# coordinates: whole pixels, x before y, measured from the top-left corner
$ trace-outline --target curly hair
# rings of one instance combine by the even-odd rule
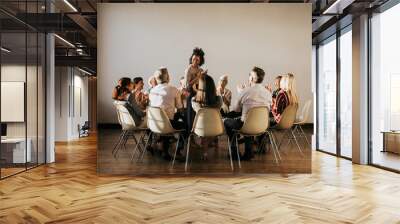
[[[200,61],[199,66],[202,66],[203,65],[205,61],[204,56],[205,55],[204,51],[200,48],[196,47],[195,49],[194,47],[192,54],[189,59],[189,64],[193,63],[192,62],[192,60],[193,56],[197,56],[200,57]]]

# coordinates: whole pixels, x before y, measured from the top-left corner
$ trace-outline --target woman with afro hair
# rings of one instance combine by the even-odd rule
[[[196,90],[200,77],[208,71],[204,71],[201,67],[204,63],[204,51],[200,48],[195,47],[197,48],[194,48],[192,53],[189,59],[189,65],[186,69],[184,74],[186,86],[186,89],[189,94],[187,98],[186,124],[186,129],[188,133],[191,131],[195,115],[195,113],[192,107],[192,100],[191,102],[192,97],[196,95]]]

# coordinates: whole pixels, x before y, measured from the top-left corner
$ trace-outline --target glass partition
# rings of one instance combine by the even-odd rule
[[[352,37],[351,26],[350,26],[344,30],[340,37],[340,155],[349,158],[353,157],[352,156]]]
[[[1,114],[1,130],[0,159],[0,177],[1,179],[39,165],[45,163],[45,61],[46,57],[45,48],[45,34],[27,24],[16,19],[11,15],[0,12],[0,37],[1,55],[0,59],[1,73],[0,79],[1,83],[1,104],[0,108]],[[39,5],[41,1],[28,2],[24,1],[18,1],[18,13],[37,13],[43,9]],[[11,7],[16,2],[1,2],[0,7]]]
[[[336,36],[333,36],[318,46],[318,52],[318,94],[318,115],[317,149],[331,153],[336,153],[336,135],[337,131],[336,118],[336,95],[337,97],[336,88],[337,77],[336,70]]]
[[[371,146],[371,162],[376,165],[396,170],[400,170],[400,101],[398,97],[400,94],[400,65],[399,61],[400,43],[400,33],[397,27],[400,20],[400,3],[384,12],[373,16],[371,20],[372,47],[371,51],[372,65],[371,79],[370,116],[371,124],[370,128]]]

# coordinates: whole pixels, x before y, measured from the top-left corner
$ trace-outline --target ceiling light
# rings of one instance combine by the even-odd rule
[[[68,5],[74,12],[78,12],[78,11],[68,0],[64,0],[64,3]]]
[[[3,51],[7,53],[10,53],[12,51],[4,47],[1,47],[1,51]]]
[[[65,39],[60,36],[56,34],[53,35],[68,45],[73,48],[75,48],[75,45]]]
[[[78,67],[78,70],[90,76],[94,75],[93,74],[85,70]]]
[[[332,4],[325,10],[324,11],[322,14],[331,14],[331,13],[330,11],[336,7],[338,6],[339,2],[341,2],[341,0],[337,0]]]

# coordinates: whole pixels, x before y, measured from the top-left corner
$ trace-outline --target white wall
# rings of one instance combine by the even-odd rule
[[[246,80],[250,70],[254,66],[258,66],[264,69],[267,74],[265,83],[270,83],[277,74],[292,72],[296,76],[299,96],[301,102],[312,98],[311,85],[311,4],[215,4],[146,4],[113,4],[107,3],[98,5],[98,123],[117,123],[116,116],[112,106],[111,91],[120,77],[125,76],[143,76],[146,80],[160,66],[168,67],[172,80],[172,84],[177,85],[178,79],[183,73],[188,64],[190,55],[194,47],[199,46],[205,51],[205,67],[215,79],[226,73],[230,75],[229,87],[233,90],[235,100],[236,92],[236,85]],[[312,123],[312,111],[308,122]]]
[[[55,141],[67,141],[79,138],[78,137],[78,124],[83,125],[88,119],[88,78],[75,68],[69,67],[56,67],[55,92]],[[76,100],[80,100],[76,96],[78,95],[77,90],[81,91],[80,103]],[[79,109],[76,105],[80,104],[82,112],[80,113]]]

